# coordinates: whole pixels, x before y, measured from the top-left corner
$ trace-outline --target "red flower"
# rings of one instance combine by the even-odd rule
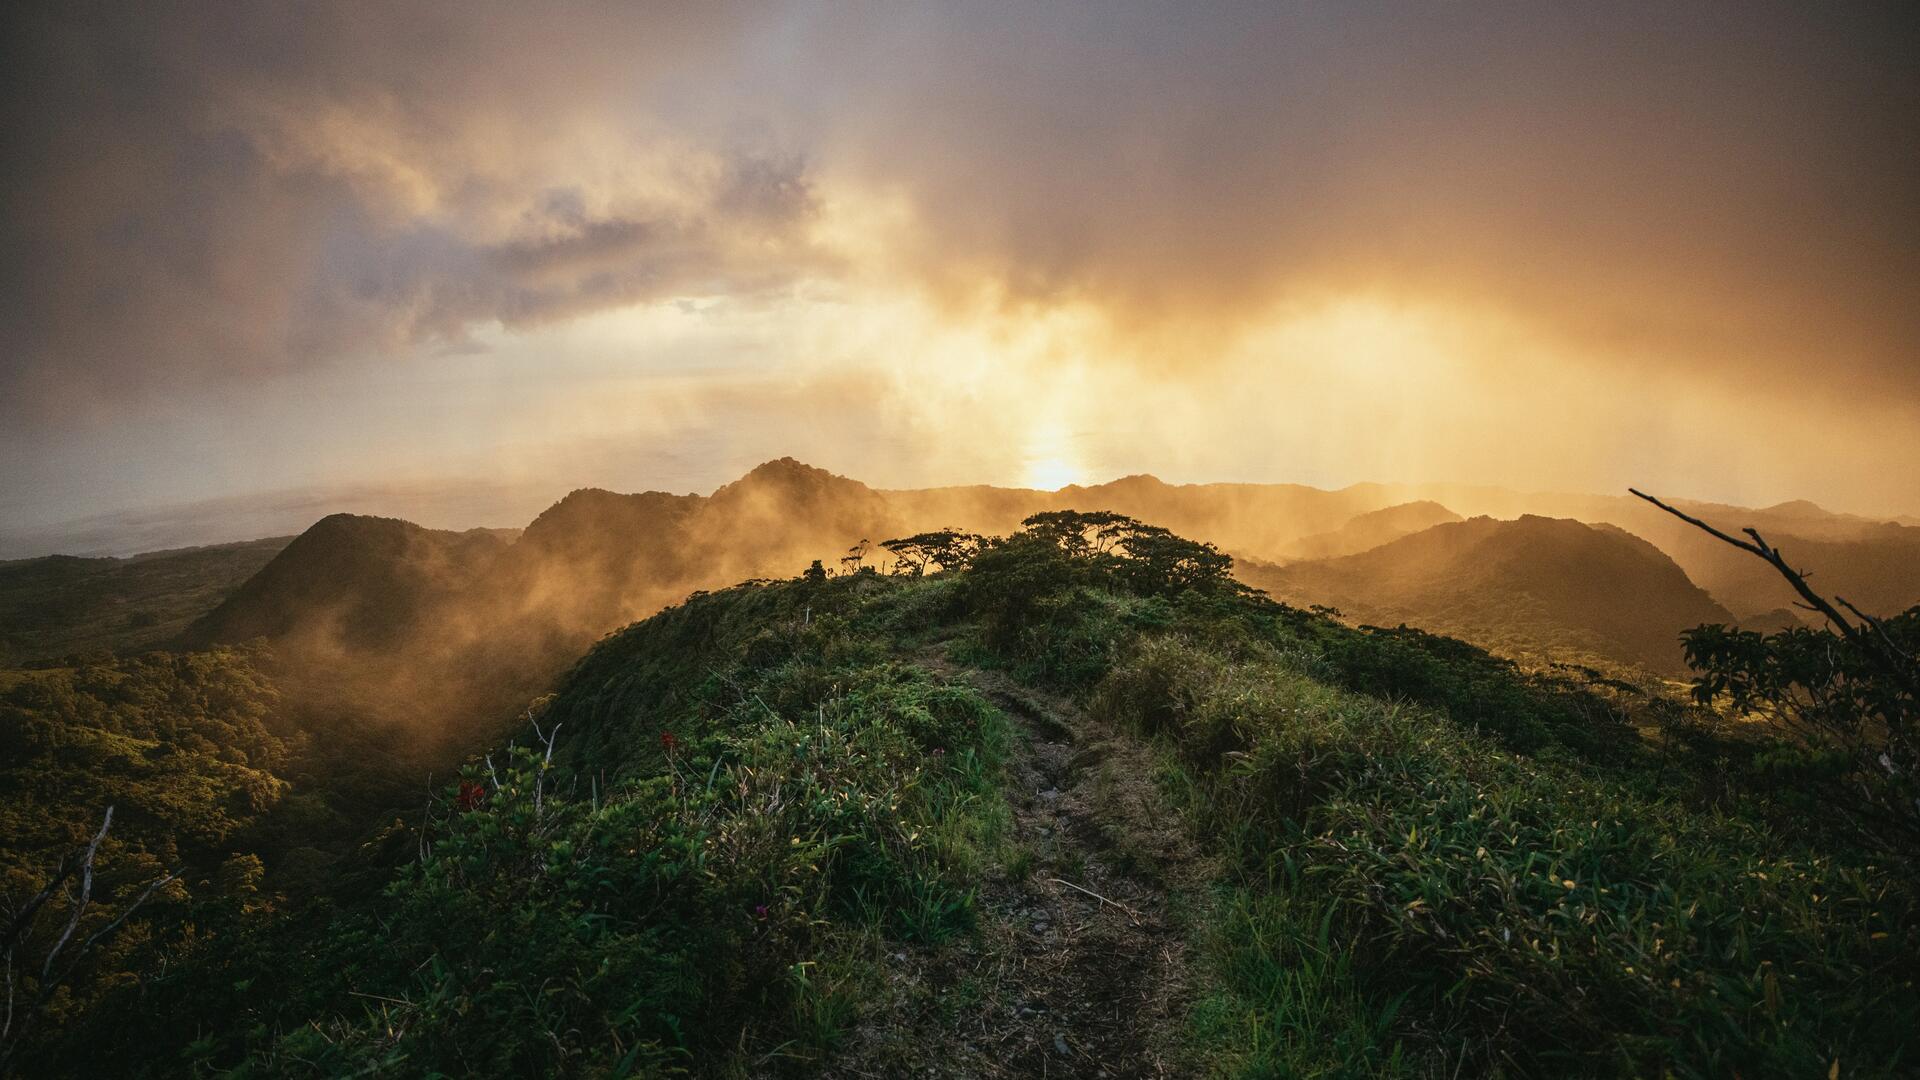
[[[678,746],[678,741],[675,735],[670,731],[663,731],[660,736],[660,742],[663,749],[668,755],[674,754]]]
[[[486,800],[486,791],[483,785],[474,780],[463,780],[460,784],[455,800],[456,806],[462,811],[470,811],[479,807]]]

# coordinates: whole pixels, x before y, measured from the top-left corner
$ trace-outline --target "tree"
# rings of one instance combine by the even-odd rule
[[[860,542],[847,549],[847,554],[839,560],[844,573],[851,574],[856,573],[863,569],[863,563],[870,546],[870,541],[863,538]]]
[[[1143,595],[1169,595],[1190,590],[1209,592],[1244,590],[1231,576],[1232,558],[1209,544],[1183,538],[1163,527],[1147,524],[1114,512],[1061,510],[1036,514],[1024,520],[1025,534],[1051,544],[1073,560],[1089,562]]]
[[[1723,701],[1741,712],[1769,717],[1795,736],[1804,752],[1803,764],[1837,763],[1841,768],[1824,770],[1850,797],[1831,800],[1834,808],[1871,833],[1897,835],[1909,843],[1920,840],[1920,648],[1920,606],[1888,619],[1869,615],[1837,595],[1830,600],[1811,588],[1805,572],[1796,569],[1753,528],[1744,529],[1747,539],[1736,538],[1649,495],[1630,488],[1635,495],[1773,566],[1804,600],[1798,606],[1823,616],[1829,628],[1797,627],[1771,635],[1714,625],[1698,627],[1683,636],[1688,663],[1696,672],[1693,694],[1702,705]],[[1822,769],[1801,769],[1805,778],[1818,783]]]
[[[896,558],[896,573],[917,577],[934,570],[955,571],[966,569],[978,554],[984,542],[981,536],[949,528],[881,542],[881,546]]]
[[[1069,556],[1082,557],[1106,554],[1132,531],[1143,527],[1139,521],[1111,511],[1088,511],[1061,510],[1038,513],[1022,520],[1025,532],[1053,543]]]
[[[1210,544],[1186,539],[1163,528],[1141,525],[1128,532],[1121,541],[1127,557],[1120,565],[1120,573],[1137,591],[1147,595],[1171,595],[1186,591],[1211,592],[1240,591],[1244,588],[1231,577],[1232,558]]]

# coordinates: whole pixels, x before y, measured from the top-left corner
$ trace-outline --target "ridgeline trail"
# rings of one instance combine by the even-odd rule
[[[1007,769],[1013,855],[993,871],[980,892],[978,934],[945,946],[893,951],[888,958],[888,1000],[869,1003],[862,1022],[826,1070],[831,1076],[1156,1078],[1183,1075],[1179,1036],[1191,998],[1187,950],[1195,897],[1209,873],[1179,818],[1155,783],[1155,762],[1147,748],[1059,698],[1034,691],[999,673],[958,667],[937,654],[926,662],[942,675],[975,688],[1009,717],[1016,734]]]

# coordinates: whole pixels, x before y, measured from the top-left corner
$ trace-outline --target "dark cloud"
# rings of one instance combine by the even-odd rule
[[[119,7],[84,5],[12,7],[6,28],[4,114],[9,146],[0,256],[6,315],[0,334],[0,386],[16,405],[45,407],[63,393],[114,394],[193,377],[248,374],[359,351],[461,341],[475,323],[540,321],[638,300],[765,289],[806,259],[797,236],[812,209],[803,158],[673,142],[641,113],[620,115],[651,86],[737,38],[739,23],[721,10],[578,8],[539,10],[537,5],[220,5]],[[597,161],[613,163],[581,180],[571,170]],[[634,175],[663,162],[666,175]]]
[[[813,27],[809,48],[829,58],[837,93],[806,93],[816,74],[791,65],[768,92],[819,103],[817,122],[837,162],[912,191],[926,209],[923,263],[964,292],[983,274],[1009,283],[1017,298],[1088,297],[1147,323],[1185,314],[1212,325],[1295,295],[1362,290],[1498,305],[1627,358],[1794,380],[1809,362],[1854,389],[1920,393],[1920,102],[1920,40],[1910,6],[1604,4],[1543,10],[1531,5],[1010,5],[923,7],[892,21],[856,15]]]
[[[1541,365],[1589,365],[1612,399],[1672,372],[1775,404],[1700,441],[1745,437],[1804,407],[1843,425],[1855,400],[1907,421],[1888,447],[1920,436],[1920,40],[1909,4],[1584,5],[1169,4],[405,4],[12,5],[0,20],[0,104],[9,150],[0,173],[0,415],[53,428],[84,402],[135,402],[151,389],[254,377],[367,353],[452,365],[486,325],[535,326],[640,301],[770,295],[805,277],[852,279],[814,240],[838,200],[898,203],[906,219],[862,273],[954,304],[1085,305],[1110,319],[1130,356],[1165,377],[1231,350],[1238,329],[1335,297],[1399,299],[1523,322],[1553,356],[1488,349],[1474,373],[1495,384]]]

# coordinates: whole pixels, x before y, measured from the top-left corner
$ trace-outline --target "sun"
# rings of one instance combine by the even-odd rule
[[[1064,459],[1058,457],[1030,458],[1026,463],[1021,483],[1024,487],[1053,491],[1080,482],[1081,476],[1078,468]]]

